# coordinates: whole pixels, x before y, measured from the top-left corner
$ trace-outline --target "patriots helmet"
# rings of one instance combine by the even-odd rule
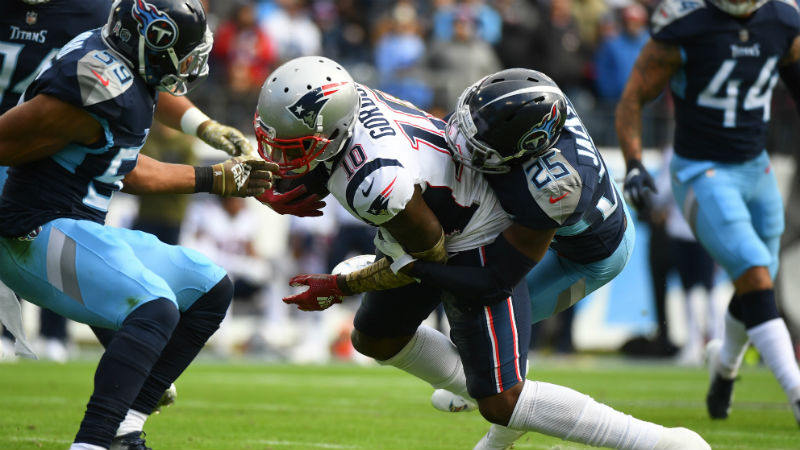
[[[313,170],[319,162],[328,161],[340,152],[351,135],[360,106],[360,98],[354,81],[348,72],[335,61],[319,56],[306,56],[293,59],[283,64],[268,76],[261,89],[254,119],[255,134],[258,142],[258,151],[263,159],[277,163],[281,177],[290,178],[301,176]]]
[[[555,82],[543,73],[531,69],[514,68],[500,71],[484,78],[466,89],[459,97],[456,108],[447,123],[446,137],[456,159],[475,170],[488,173],[504,173],[510,170],[509,166],[515,159],[540,156],[553,146],[559,138],[565,124],[567,112],[567,99]]]
[[[123,57],[132,68],[137,71],[147,84],[175,95],[184,95],[208,75],[208,58],[214,40],[206,22],[206,15],[199,0],[114,0],[107,24],[103,27],[102,35],[107,45]]]
[[[710,0],[713,5],[725,12],[736,17],[747,17],[767,2],[767,0]]]

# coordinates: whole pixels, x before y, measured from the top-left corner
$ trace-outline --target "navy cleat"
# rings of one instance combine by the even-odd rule
[[[733,384],[735,380],[728,380],[717,374],[712,379],[706,399],[707,410],[711,418],[716,419],[724,419],[728,417],[731,407],[731,403],[733,391]]]
[[[715,368],[719,360],[719,355],[722,345],[721,340],[711,340],[706,347],[706,357],[709,370],[710,380],[710,386],[706,398],[707,411],[712,419],[726,419],[730,412],[732,400],[733,388],[734,379],[727,379],[718,374]]]
[[[112,442],[108,450],[153,450],[145,445],[145,432],[133,432],[120,436],[115,437]]]

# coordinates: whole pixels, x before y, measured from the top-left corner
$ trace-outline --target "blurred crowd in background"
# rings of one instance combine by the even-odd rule
[[[614,108],[637,56],[649,36],[648,21],[657,0],[335,0],[205,0],[214,39],[209,80],[188,95],[202,110],[250,135],[259,90],[267,75],[283,62],[303,55],[323,55],[342,63],[357,81],[401,98],[444,118],[463,89],[483,76],[507,67],[529,67],[549,74],[569,96],[598,147],[615,151],[618,145],[614,128]],[[374,230],[353,218],[334,201],[329,201],[323,218],[281,218],[253,200],[201,197],[190,204],[187,196],[151,196],[141,198],[118,224],[154,233],[162,240],[199,249],[229,271],[235,283],[235,300],[227,322],[238,321],[237,327],[223,326],[211,341],[218,356],[247,353],[296,362],[324,362],[336,358],[347,360],[358,358],[348,341],[353,308],[344,303],[321,314],[299,313],[279,300],[291,292],[285,281],[297,273],[328,272],[345,257],[373,252],[372,237]],[[686,307],[688,328],[682,354],[669,338],[664,309],[665,273],[675,267],[674,240],[669,240],[670,198],[665,199],[658,209],[638,218],[652,230],[649,250],[655,301],[655,331],[641,342],[628,342],[626,352],[648,356],[677,356],[685,364],[700,364],[701,344],[715,335],[714,323],[723,310],[710,308],[707,313],[691,314],[703,305]],[[798,116],[792,101],[779,84],[772,99],[772,127],[769,140],[770,152],[791,155],[798,150]],[[207,155],[198,155],[194,139],[163,127],[156,127],[142,152],[166,162],[196,163]],[[660,150],[669,147],[672,134],[672,103],[668,92],[644,110],[643,147]],[[534,331],[535,346],[549,345],[558,353],[572,353],[571,331],[573,308]],[[67,332],[48,332],[42,324],[45,343],[39,350],[44,357],[64,362],[73,352]],[[701,278],[682,283],[688,298],[695,296],[695,283],[707,292],[715,269],[709,258]],[[264,253],[257,243],[258,233],[287,236],[286,246]],[[797,239],[800,220],[787,217],[787,239]],[[431,319],[436,327],[446,328],[441,312]]]

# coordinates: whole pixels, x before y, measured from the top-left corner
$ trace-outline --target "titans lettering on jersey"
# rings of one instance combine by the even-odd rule
[[[510,173],[486,175],[488,180],[504,208],[513,218],[515,222],[532,229],[558,229],[551,247],[561,255],[576,262],[584,264],[600,260],[612,254],[622,239],[625,229],[624,209],[621,198],[599,152],[596,148],[572,105],[568,103],[568,113],[564,130],[552,149],[542,156],[530,159],[513,167]]]
[[[761,7],[748,19],[736,19],[704,1],[664,0],[652,15],[653,39],[680,46],[683,58],[682,70],[671,80],[671,89],[675,97],[676,111],[675,151],[680,156],[693,159],[737,162],[751,159],[764,150],[773,88],[778,80],[777,63],[787,52],[793,40],[800,32],[800,16],[794,1],[772,0]]]
[[[444,135],[445,123],[408,103],[381,92],[359,85],[357,89],[361,98],[361,105],[352,138],[333,167],[328,185],[329,190],[351,214],[368,224],[379,226],[396,216],[410,200],[416,185],[423,189],[423,197],[442,225],[446,234],[446,246],[449,251],[458,251],[490,243],[510,222],[485,180],[479,173],[464,170],[452,160]]]
[[[28,5],[21,1],[0,1],[0,113],[4,112],[16,105],[21,95],[39,71],[49,63],[63,45],[82,32],[102,26],[107,20],[110,4],[108,0],[85,0],[77,1],[55,0],[39,5]]]
[[[36,227],[57,217],[65,217],[103,222],[111,196],[122,187],[121,179],[135,167],[139,150],[145,141],[151,125],[157,94],[139,78],[132,75],[129,68],[104,45],[98,28],[78,36],[63,47],[50,67],[40,74],[26,90],[24,99],[28,100],[39,94],[49,95],[82,108],[99,121],[106,135],[96,146],[88,147],[75,144],[69,145],[50,157],[24,165],[10,168],[7,182],[0,201],[0,235],[17,236],[26,234]]]

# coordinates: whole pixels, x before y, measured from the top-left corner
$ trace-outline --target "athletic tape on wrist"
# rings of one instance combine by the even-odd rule
[[[200,125],[207,120],[211,120],[209,117],[196,107],[191,107],[182,116],[180,120],[180,125],[181,129],[186,135],[197,136],[197,130]]]
[[[211,192],[213,185],[213,168],[209,166],[195,166],[195,185],[194,192]]]

